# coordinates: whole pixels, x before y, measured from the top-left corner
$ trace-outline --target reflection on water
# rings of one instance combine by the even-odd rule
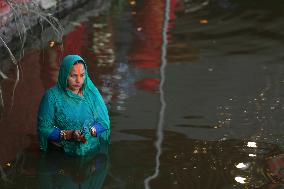
[[[162,153],[162,144],[164,136],[163,132],[164,128],[164,124],[166,105],[164,90],[164,86],[166,78],[165,72],[167,63],[166,55],[167,56],[168,35],[167,35],[169,27],[170,13],[171,8],[170,5],[170,1],[168,0],[165,5],[164,18],[162,30],[162,37],[161,54],[161,58],[160,75],[161,81],[159,86],[160,100],[161,106],[159,114],[159,119],[157,127],[156,136],[157,138],[155,142],[155,145],[157,152],[155,159],[155,163],[156,165],[154,174],[146,178],[144,182],[145,183],[145,187],[146,189],[150,188],[149,185],[150,182],[158,177],[160,173],[160,157]]]
[[[151,182],[151,187],[156,188],[160,187],[171,188],[242,188],[246,187],[251,188],[258,188],[262,186],[267,189],[270,186],[271,178],[274,177],[273,181],[280,180],[284,177],[281,174],[280,167],[282,167],[283,159],[283,155],[276,155],[282,152],[277,145],[262,143],[257,144],[257,149],[246,146],[248,142],[240,140],[229,140],[216,142],[212,141],[192,140],[181,134],[166,131],[163,144],[163,153],[161,157],[161,173],[158,178]],[[113,175],[117,175],[116,181],[107,182],[106,185],[110,186],[113,184],[122,185],[130,187],[139,187],[139,183],[143,176],[142,172],[146,171],[150,173],[154,165],[152,158],[155,154],[155,150],[148,147],[153,142],[149,141],[135,141],[133,142],[121,141],[112,144],[111,149],[113,155],[116,159],[115,162],[121,162],[117,165],[118,170],[110,169]],[[155,134],[154,130],[127,130],[126,133],[130,133],[149,138],[155,138]],[[130,164],[137,164],[134,162],[143,162],[144,167],[139,166],[133,167],[129,170],[125,168]],[[128,154],[128,161],[124,162],[125,155],[120,153],[130,151],[131,147],[131,154]],[[238,167],[243,164],[247,167]],[[250,154],[256,154],[251,158]],[[117,181],[123,181],[123,184]]]
[[[270,39],[271,33],[267,32],[268,25],[278,25],[278,18],[264,25],[260,19],[269,16],[270,9],[262,10],[264,8],[256,3],[254,11],[250,9],[251,4],[247,5],[243,2],[232,4],[239,5],[232,10],[228,11],[224,6],[219,6],[222,1],[212,2],[195,13],[190,12],[181,13],[175,28],[173,29],[174,37],[172,48],[183,47],[189,47],[185,49],[196,49],[198,59],[191,60],[187,56],[183,59],[174,59],[172,63],[200,63],[199,65],[179,66],[188,70],[178,73],[182,75],[187,74],[192,76],[182,77],[173,74],[173,77],[178,77],[182,80],[187,79],[186,86],[195,90],[200,94],[200,97],[193,97],[192,93],[189,95],[199,101],[200,106],[194,111],[196,113],[205,106],[201,99],[208,99],[206,94],[210,94],[211,102],[207,103],[210,112],[215,108],[218,118],[214,117],[210,117],[210,113],[205,111],[204,107],[200,114],[207,115],[207,121],[197,120],[193,120],[196,124],[187,124],[181,123],[177,125],[200,126],[207,125],[213,128],[226,128],[236,125],[250,126],[254,129],[265,122],[271,115],[276,121],[281,110],[282,67],[280,64],[271,66],[271,62],[279,62],[280,54],[272,53],[271,48],[277,51],[281,50],[281,45],[275,41]],[[281,35],[278,27],[268,29],[272,32]],[[263,24],[256,30],[254,24],[260,22]],[[237,136],[240,134],[230,128],[231,134]],[[177,66],[172,66],[176,73],[179,70]],[[274,13],[280,15],[279,11],[275,7]],[[203,76],[206,74],[207,78],[194,74],[196,72]],[[179,54],[176,49],[174,56],[178,57]],[[188,50],[186,54],[193,54],[193,51]],[[199,22],[206,19],[208,22]],[[174,87],[170,87],[171,92]],[[214,12],[216,15],[212,16]],[[264,35],[259,36],[260,33]],[[182,55],[186,53],[179,53]]]
[[[5,178],[0,182],[2,186],[9,188],[31,188],[43,188],[47,189],[58,188],[102,188],[105,179],[107,174],[108,162],[108,144],[101,144],[100,148],[95,152],[84,157],[78,158],[66,156],[63,152],[58,149],[54,149],[46,154],[42,154],[38,151],[37,146],[30,145],[15,161],[7,163],[1,170],[6,172]]]
[[[85,6],[77,15],[62,21],[68,29],[61,43],[51,39],[46,40],[47,45],[42,48],[31,48],[25,51],[25,55],[21,61],[23,76],[15,95],[15,107],[12,112],[6,112],[0,126],[7,131],[8,139],[2,134],[0,138],[1,145],[6,147],[0,149],[1,159],[0,169],[1,183],[10,188],[19,188],[26,185],[35,188],[47,182],[59,186],[67,185],[82,186],[87,182],[98,179],[102,188],[217,188],[280,188],[284,186],[283,117],[284,110],[283,97],[283,25],[283,8],[280,1],[208,0],[133,1],[115,1],[104,14],[97,15]],[[91,77],[101,91],[110,110],[112,130],[109,160],[110,167],[104,162],[102,172],[91,171],[101,165],[96,160],[81,164],[80,159],[72,161],[75,169],[70,170],[66,165],[72,160],[57,153],[44,160],[36,154],[24,151],[35,140],[35,115],[42,92],[55,83],[60,61],[64,55],[70,53],[78,53],[86,59]],[[11,81],[1,82],[5,104],[9,105],[9,99],[11,92]],[[166,2],[170,4],[169,25],[164,27]],[[68,163],[53,162],[55,156],[60,157]],[[165,135],[156,136],[157,132],[163,131]],[[104,156],[99,162],[109,159]],[[164,35],[167,27],[167,39]]]

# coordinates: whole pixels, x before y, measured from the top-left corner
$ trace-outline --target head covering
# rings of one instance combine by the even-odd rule
[[[69,55],[64,58],[62,63],[60,67],[57,84],[58,87],[68,95],[72,97],[74,95],[71,91],[67,90],[68,84],[68,77],[74,64],[78,61],[82,62],[84,66],[85,70],[85,79],[82,87],[82,91],[89,104],[97,123],[107,126],[106,129],[109,129],[109,118],[107,109],[102,97],[101,96],[98,90],[93,83],[89,77],[87,66],[84,60],[78,55]]]

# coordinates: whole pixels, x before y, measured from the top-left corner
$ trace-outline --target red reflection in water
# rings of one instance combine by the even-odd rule
[[[154,92],[156,91],[158,86],[160,82],[160,79],[154,78],[147,78],[143,79],[139,81],[138,80],[135,84],[137,88],[145,90],[150,92]]]
[[[76,27],[75,26],[74,30],[63,37],[63,46],[55,43],[55,45],[49,48],[44,49],[40,54],[41,58],[42,61],[40,61],[41,65],[41,74],[40,76],[44,87],[47,89],[51,87],[56,83],[61,62],[64,57],[69,54],[77,54],[81,56],[82,56],[82,49],[84,45],[84,42],[85,28],[84,24]],[[38,51],[34,53],[38,54]]]
[[[133,20],[134,20],[134,27],[137,28],[136,33],[134,40],[135,47],[129,54],[129,61],[139,68],[156,68],[160,66],[160,62],[162,39],[162,31],[164,12],[164,1],[159,0],[155,1],[147,0],[144,2],[144,6],[140,10],[135,16]]]
[[[6,1],[7,0],[0,0],[0,16],[2,16],[10,12],[10,7]]]
[[[134,41],[135,47],[130,51],[129,56],[129,61],[133,64],[138,68],[142,69],[153,68],[159,68],[161,61],[161,52],[163,41],[163,37],[162,37],[165,13],[165,1],[159,0],[156,1],[146,0],[141,8],[138,13],[134,15],[134,25],[137,30]],[[160,79],[152,78],[146,78],[136,82],[136,86],[141,89],[152,92],[156,90],[160,82]],[[170,0],[170,9],[169,16],[171,21],[175,18],[174,11],[177,4],[177,0]],[[167,28],[168,32],[172,27],[172,21]],[[169,40],[169,35],[167,37]]]
[[[77,54],[81,56],[82,56],[82,48],[84,45],[85,25],[84,27],[83,23],[82,25],[75,27],[75,29],[67,35],[64,38],[64,46],[63,57],[70,54]]]
[[[162,36],[165,12],[165,1],[159,0],[156,1],[146,0],[142,7],[139,11],[134,17],[134,27],[137,29],[134,41],[135,47],[129,54],[129,59],[136,67],[141,68],[158,68],[160,65],[161,53],[161,49],[163,42]],[[177,2],[176,0],[171,0],[170,16],[170,20],[174,20],[174,10],[176,6]],[[170,24],[167,30],[168,30],[173,26]]]
[[[13,86],[14,82],[10,80],[6,80],[1,82],[1,86],[3,91],[3,96],[5,107],[4,106],[3,118],[0,122],[0,127],[2,132],[0,132],[0,143],[2,147],[0,151],[1,158],[0,163],[4,163],[14,159],[18,153],[22,151],[22,149],[28,146],[32,140],[28,135],[36,135],[36,117],[39,103],[42,95],[44,91],[41,81],[38,79],[40,74],[39,55],[34,53],[27,53],[24,58],[20,62],[22,66],[20,81],[17,86],[15,93],[14,100],[14,104],[12,110],[10,111]]]

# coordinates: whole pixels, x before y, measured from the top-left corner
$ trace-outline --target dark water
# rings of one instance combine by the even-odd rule
[[[203,189],[260,188],[278,189],[284,187],[284,157],[283,150],[284,138],[283,119],[284,111],[283,97],[284,78],[283,55],[284,37],[283,26],[284,6],[282,1],[246,0],[188,0],[180,1],[143,0],[139,1],[114,1],[104,13],[96,14],[88,5],[75,11],[62,21],[66,31],[63,42],[65,49],[61,51],[61,43],[57,42],[53,45],[47,42],[54,39],[47,29],[42,35],[46,42],[41,48],[30,42],[21,61],[22,74],[20,82],[16,90],[13,109],[8,111],[12,91],[13,81],[3,81],[1,85],[6,106],[1,123],[1,149],[1,185],[5,188],[169,188]],[[76,53],[82,55],[87,61],[92,78],[102,92],[110,110],[111,122],[111,145],[96,154],[83,158],[73,158],[64,156],[61,152],[53,152],[44,157],[37,151],[36,124],[36,111],[43,91],[55,84],[60,60],[65,54]]]

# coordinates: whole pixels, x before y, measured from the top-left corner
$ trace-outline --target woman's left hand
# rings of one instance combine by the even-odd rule
[[[91,127],[90,130],[90,132],[92,136],[96,136],[97,135],[96,130],[96,128],[95,127]]]

